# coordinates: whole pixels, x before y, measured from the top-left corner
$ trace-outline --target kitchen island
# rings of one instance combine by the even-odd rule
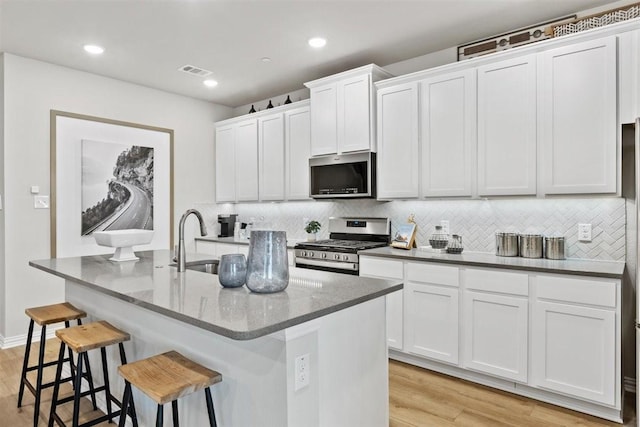
[[[178,272],[170,264],[170,251],[137,252],[140,261],[115,263],[108,260],[109,255],[31,261],[31,266],[65,279],[65,299],[88,312],[90,320],[106,320],[131,334],[132,340],[125,345],[129,362],[173,349],[223,374],[223,382],[212,388],[219,426],[388,426],[388,383],[385,311],[385,295],[403,288],[402,282],[363,278],[340,274],[291,268],[289,286],[285,291],[273,294],[253,294],[247,288],[225,289],[219,285],[217,276],[195,271]],[[182,424],[194,426],[206,424],[206,409],[203,396],[195,394],[181,400]],[[142,425],[151,425],[155,415],[155,404],[133,392]],[[117,354],[109,348],[111,385],[117,394],[122,392],[123,384],[116,374]],[[296,359],[305,355],[310,368],[296,377]]]

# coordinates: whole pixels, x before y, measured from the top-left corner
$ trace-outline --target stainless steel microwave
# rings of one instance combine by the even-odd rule
[[[360,152],[351,154],[331,155],[310,158],[309,162],[310,170],[310,197],[315,198],[373,198],[377,195],[375,190],[376,174],[376,154],[372,152]]]

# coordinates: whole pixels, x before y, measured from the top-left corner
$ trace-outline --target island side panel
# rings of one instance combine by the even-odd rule
[[[357,426],[380,427],[389,425],[388,368],[388,350],[386,334],[386,297],[380,297],[323,318],[324,322],[318,333],[319,340],[320,412],[320,426]]]

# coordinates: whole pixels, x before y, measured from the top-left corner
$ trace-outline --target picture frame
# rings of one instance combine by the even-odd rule
[[[154,230],[153,239],[149,244],[136,246],[136,250],[169,249],[174,245],[173,225],[174,221],[173,155],[174,131],[170,129],[74,113],[56,110],[50,110],[50,249],[52,258],[105,254],[112,253],[115,249],[97,245],[91,234],[95,231],[133,228]]]
[[[415,240],[417,228],[416,224],[412,222],[400,225],[398,229],[394,235],[391,245],[392,247],[409,250],[415,247]]]

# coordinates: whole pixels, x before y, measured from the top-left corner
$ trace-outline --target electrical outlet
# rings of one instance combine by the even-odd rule
[[[440,223],[443,233],[449,234],[450,232],[450,224],[448,220],[441,220]]]
[[[37,209],[48,209],[49,207],[49,196],[35,196],[33,197],[34,201],[34,208]]]
[[[303,388],[308,386],[310,381],[310,366],[309,359],[310,355],[308,353],[303,355],[296,357],[295,362],[295,385],[294,389],[297,391]]]
[[[303,228],[307,226],[306,225],[310,222],[310,219],[308,218],[303,218],[302,222],[303,222],[302,224]]]
[[[578,240],[584,242],[591,242],[592,240],[592,225],[590,224],[578,224]]]

